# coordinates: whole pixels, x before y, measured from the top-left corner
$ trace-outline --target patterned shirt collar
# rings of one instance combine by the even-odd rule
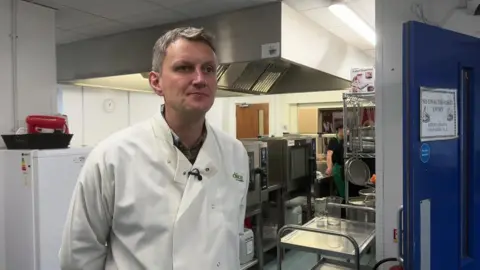
[[[179,137],[175,133],[172,129],[171,131],[172,137],[174,145],[174,146],[178,148],[192,164],[194,163],[203,144],[206,139],[207,135],[207,130],[205,125],[204,125],[202,133],[200,137],[197,141],[193,146],[189,148],[187,147],[181,142]],[[164,118],[165,116],[165,107],[162,103],[161,108],[161,113]]]

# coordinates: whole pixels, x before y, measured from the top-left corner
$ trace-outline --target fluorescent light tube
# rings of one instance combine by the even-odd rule
[[[336,16],[356,32],[363,37],[373,45],[377,44],[376,43],[376,35],[374,30],[363,20],[352,10],[344,4],[338,3],[340,4],[334,4],[329,6],[329,10]]]

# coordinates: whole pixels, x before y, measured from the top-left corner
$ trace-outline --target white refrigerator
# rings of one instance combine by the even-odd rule
[[[60,270],[58,252],[60,247],[62,234],[71,198],[81,169],[91,149],[87,148],[73,148],[58,150],[33,150],[29,151],[13,150],[6,150],[0,151],[0,162],[2,162],[0,174],[0,183],[3,187],[3,204],[0,200],[4,215],[5,261],[5,270]]]

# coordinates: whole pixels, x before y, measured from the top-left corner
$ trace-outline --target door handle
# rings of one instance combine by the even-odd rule
[[[403,251],[404,247],[403,242],[403,206],[404,205],[400,206],[397,213],[397,217],[398,239],[398,254],[397,252],[398,261],[403,265],[404,260],[403,255]]]

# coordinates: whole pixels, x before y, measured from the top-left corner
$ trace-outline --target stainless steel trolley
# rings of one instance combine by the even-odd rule
[[[282,270],[282,260],[280,259],[284,249],[286,248],[319,254],[319,260],[312,270],[341,269],[370,269],[360,265],[360,258],[374,242],[375,236],[375,224],[366,222],[339,219],[340,226],[317,225],[318,220],[321,224],[326,223],[321,220],[327,218],[318,218],[316,217],[302,226],[294,225],[286,225],[279,230],[277,238],[277,269]],[[352,211],[358,210],[375,212],[374,208],[349,205],[337,204],[330,204],[333,207],[345,208]],[[285,235],[286,231],[291,232]],[[329,258],[322,257],[327,255]]]

